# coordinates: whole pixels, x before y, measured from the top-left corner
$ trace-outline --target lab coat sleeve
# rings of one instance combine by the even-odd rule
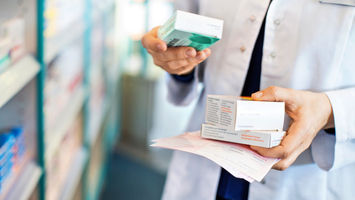
[[[194,78],[192,82],[190,83],[183,83],[174,79],[171,75],[167,74],[168,86],[168,100],[175,105],[183,106],[187,106],[188,105],[192,102],[194,98],[198,96],[198,91],[197,87],[199,82],[201,82],[201,78],[199,78],[199,74],[201,74],[201,70],[198,68],[202,68],[198,66],[195,69],[194,74]],[[174,4],[175,11],[176,10],[181,10],[194,13],[198,13],[199,9],[199,0],[176,0]]]
[[[355,95],[355,87],[341,90],[325,92],[330,100],[333,110],[334,119],[335,127],[335,135],[329,134],[324,131],[319,132],[313,141],[311,147],[312,151],[312,155],[315,162],[319,167],[327,171],[337,169],[347,165],[355,163]]]
[[[196,66],[194,72],[194,79],[189,83],[180,82],[174,78],[169,74],[167,74],[168,88],[168,99],[172,104],[180,106],[188,106],[199,94],[198,90],[198,86],[199,82],[202,82],[202,77],[204,65],[200,64],[200,65]]]
[[[176,0],[174,4],[175,11],[176,10],[180,10],[194,13],[198,13],[199,9],[199,0]]]

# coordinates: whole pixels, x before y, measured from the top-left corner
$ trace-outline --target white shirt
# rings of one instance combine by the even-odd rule
[[[274,170],[270,171],[262,183],[255,182],[250,185],[249,199],[355,199],[355,43],[355,7],[351,6],[321,3],[317,0],[273,0],[266,17],[266,23],[263,53],[261,81],[261,90],[273,85],[282,87],[326,93],[330,99],[333,109],[336,131],[336,136],[320,131],[314,139],[311,147],[301,154],[292,166],[283,172]],[[202,0],[198,1],[186,0],[176,0],[177,8],[224,20],[224,30],[222,40],[211,47],[212,53],[205,66],[198,66],[195,71],[195,80],[189,84],[180,83],[173,79],[168,80],[169,95],[168,100],[177,105],[187,105],[195,98],[200,98],[186,131],[198,131],[204,120],[206,94],[234,95],[240,95],[246,76],[254,45],[269,4],[269,0]],[[197,200],[215,200],[220,172],[220,167],[208,159],[191,154],[180,152],[175,152],[170,167],[164,192],[163,199],[170,200],[192,199]],[[197,86],[199,82],[203,82],[204,88],[200,96],[198,96]],[[351,3],[351,0],[326,0],[335,3]]]

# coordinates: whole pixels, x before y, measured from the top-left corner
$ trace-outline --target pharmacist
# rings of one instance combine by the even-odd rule
[[[197,97],[198,102],[186,131],[198,131],[204,120],[206,94],[235,95],[251,95],[255,100],[276,101],[285,101],[289,123],[286,136],[280,146],[269,149],[253,148],[263,156],[282,158],[274,166],[262,182],[255,182],[250,184],[243,180],[235,178],[226,171],[208,159],[192,154],[181,152],[175,152],[170,167],[163,196],[163,200],[203,200],[226,199],[308,199],[316,200],[354,199],[355,195],[355,23],[355,3],[350,0],[321,0],[328,3],[323,3],[318,0],[275,0],[271,2],[267,0],[207,0],[203,1],[183,0],[176,0],[176,8],[215,18],[224,20],[223,38],[209,49],[199,52],[189,47],[168,48],[164,42],[156,38],[157,28],[153,29],[143,37],[142,44],[153,57],[155,64],[169,73],[168,87],[169,91],[168,99],[175,104],[185,106],[191,103]],[[198,93],[197,87],[200,82],[204,85],[202,93]]]

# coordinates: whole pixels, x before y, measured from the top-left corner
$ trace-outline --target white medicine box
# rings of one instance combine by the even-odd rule
[[[229,130],[239,131],[240,130],[248,130],[281,131],[283,130],[285,113],[285,106],[284,102],[271,102],[257,101],[247,100],[241,97],[232,96],[214,95],[207,95],[206,109],[205,118],[205,123],[210,124]]]

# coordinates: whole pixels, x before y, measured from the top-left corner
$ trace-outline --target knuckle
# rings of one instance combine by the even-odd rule
[[[175,51],[174,49],[173,54],[175,58],[179,58],[180,53],[180,49],[179,48],[175,48]]]
[[[181,59],[186,57],[185,54],[186,50],[187,52],[186,48],[178,48],[177,54],[177,58]]]
[[[284,159],[288,158],[291,154],[291,151],[287,149],[285,149],[282,155],[283,160]]]
[[[153,55],[154,52],[152,50],[148,49],[145,50],[150,54]]]
[[[275,95],[277,95],[278,91],[279,91],[279,87],[275,86],[270,86],[270,88],[271,92]]]
[[[197,59],[194,58],[188,58],[187,61],[188,64],[191,65],[196,66],[199,62],[195,60]]]
[[[166,64],[169,69],[174,69],[175,67],[174,63],[172,62],[167,62]]]
[[[280,172],[281,171],[285,171],[289,166],[289,165],[285,163],[281,163],[279,167]]]
[[[156,56],[156,58],[162,61],[164,61],[165,57],[163,54],[164,53],[157,53]]]
[[[182,59],[184,60],[180,60],[179,63],[182,67],[183,66],[188,67],[190,64],[187,59]]]
[[[184,74],[187,68],[188,67],[181,67],[177,73],[179,75],[180,75]]]
[[[160,66],[160,63],[155,59],[154,58],[153,62],[156,66]]]

